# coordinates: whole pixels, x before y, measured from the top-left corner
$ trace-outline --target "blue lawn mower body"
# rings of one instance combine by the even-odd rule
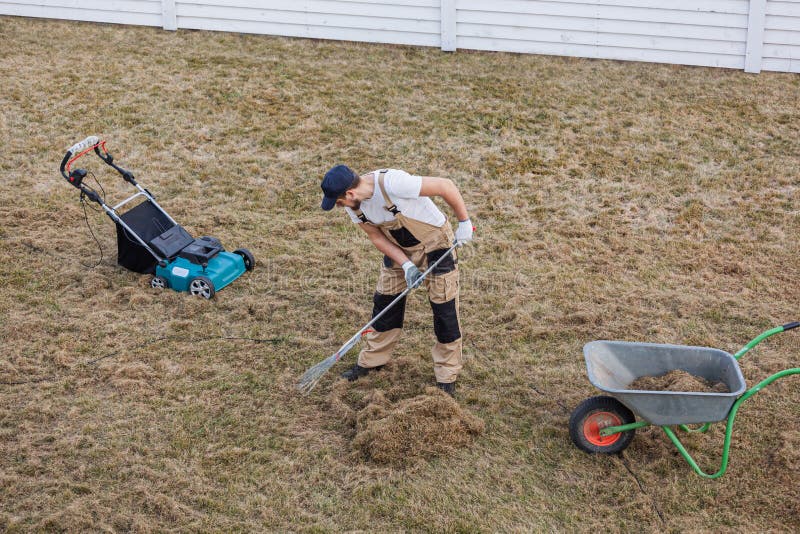
[[[216,291],[223,289],[246,271],[244,258],[238,254],[222,251],[210,261],[206,268],[180,257],[168,263],[163,267],[157,264],[155,274],[167,281],[167,286],[177,291],[190,291],[191,282],[200,277],[205,277],[209,279]],[[199,291],[203,291],[203,286],[195,284]]]
[[[238,249],[233,253],[225,251],[217,239],[210,237],[192,238],[181,226],[175,226],[166,232],[168,238],[173,237],[168,244],[162,244],[162,235],[152,242],[156,247],[160,244],[168,251],[174,253],[166,255],[174,258],[165,262],[160,262],[155,265],[155,276],[151,282],[151,287],[162,288],[168,287],[178,291],[186,291],[205,298],[211,298],[215,293],[228,285],[254,266],[254,260],[251,253],[245,249]]]
[[[61,163],[61,175],[72,185],[81,191],[81,196],[98,203],[115,223],[117,231],[118,264],[135,272],[155,275],[150,284],[155,288],[170,288],[177,291],[184,291],[208,299],[246,272],[254,268],[255,260],[251,252],[243,248],[230,252],[225,251],[219,240],[211,237],[194,238],[165,212],[151,194],[137,183],[132,173],[115,165],[112,156],[106,151],[105,143],[93,135],[68,149]],[[115,206],[108,206],[98,192],[82,182],[88,172],[80,168],[71,170],[71,163],[92,150],[107,164],[119,172],[124,180],[132,184],[139,191]],[[119,208],[141,198],[140,203],[124,213],[118,213]]]

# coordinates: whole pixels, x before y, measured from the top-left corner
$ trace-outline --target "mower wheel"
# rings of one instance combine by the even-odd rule
[[[168,280],[163,277],[159,276],[155,276],[151,281],[151,288],[164,289],[169,287]]]
[[[191,280],[189,287],[189,291],[192,295],[202,297],[206,299],[211,299],[215,294],[215,288],[213,283],[208,277],[200,276]]]
[[[243,257],[246,270],[251,271],[255,268],[255,260],[254,255],[247,249],[245,248],[235,249],[234,253],[239,255]]]
[[[630,410],[615,398],[608,396],[595,396],[585,400],[575,408],[570,418],[569,425],[570,436],[574,444],[580,449],[588,453],[614,454],[622,451],[629,445],[635,434],[635,430],[620,432],[607,436],[600,436],[600,430],[607,427],[628,424],[635,422],[635,416]]]

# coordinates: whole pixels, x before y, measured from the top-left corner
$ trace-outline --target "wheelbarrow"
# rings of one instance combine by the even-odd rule
[[[727,468],[734,419],[742,403],[773,382],[789,375],[800,374],[800,368],[791,368],[778,372],[747,389],[738,361],[742,356],[768,337],[800,326],[800,322],[793,322],[764,331],[733,355],[718,349],[702,347],[615,341],[592,341],[583,347],[589,381],[596,387],[607,394],[586,399],[574,409],[569,422],[570,435],[574,444],[583,451],[590,453],[612,454],[621,452],[630,444],[637,429],[651,425],[660,426],[695,472],[705,478],[713,479],[723,476]],[[670,426],[676,426],[684,432],[706,432],[714,422],[727,421],[720,469],[714,474],[705,473],[693,459]],[[713,383],[723,382],[729,391],[725,393],[693,391],[685,392],[637,390],[628,388],[636,379],[647,376],[658,377],[675,370],[682,370]],[[689,424],[701,424],[700,428],[689,428]]]

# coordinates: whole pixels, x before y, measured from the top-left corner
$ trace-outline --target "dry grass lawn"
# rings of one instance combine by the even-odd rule
[[[736,422],[729,473],[714,482],[696,476],[660,431],[642,430],[620,457],[590,457],[571,446],[566,425],[572,408],[595,391],[586,378],[581,346],[597,338],[705,345],[733,351],[770,326],[799,319],[800,145],[800,76],[633,63],[331,42],[1,17],[0,22],[0,144],[3,148],[0,207],[0,531],[596,531],[797,531],[800,527],[800,381],[794,376],[778,382],[745,403]],[[308,398],[297,395],[293,386],[306,368],[328,356],[368,320],[380,256],[343,213],[321,213],[319,181],[326,168],[342,161],[361,171],[390,166],[456,180],[468,203],[480,239],[462,255],[462,310],[467,362],[457,399],[466,426],[455,425],[454,444],[398,463],[375,461],[359,431],[364,411],[411,405],[432,384],[430,310],[422,292],[410,298],[404,344],[389,372],[352,386],[334,380],[356,352],[332,370]],[[107,139],[109,149],[193,235],[217,235],[228,248],[250,247],[260,264],[209,302],[149,287],[149,279],[117,267],[113,226],[104,214],[89,211],[89,220],[103,247],[103,260],[87,228],[77,194],[56,171],[66,148],[91,133]],[[742,360],[749,385],[781,369],[798,366],[798,333],[772,337]],[[717,424],[708,436],[690,436],[684,441],[707,471],[718,467],[724,427]],[[95,158],[86,163],[116,202],[133,191]]]

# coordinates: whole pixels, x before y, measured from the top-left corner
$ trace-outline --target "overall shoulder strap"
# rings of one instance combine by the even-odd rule
[[[394,202],[392,202],[385,190],[384,182],[387,171],[388,173],[388,168],[383,170],[379,171],[378,181],[378,185],[384,199],[384,209],[391,212],[393,215],[397,215],[399,212]]]
[[[370,222],[366,216],[360,208],[356,210],[354,210],[354,212],[359,219],[364,223],[368,223]]]

